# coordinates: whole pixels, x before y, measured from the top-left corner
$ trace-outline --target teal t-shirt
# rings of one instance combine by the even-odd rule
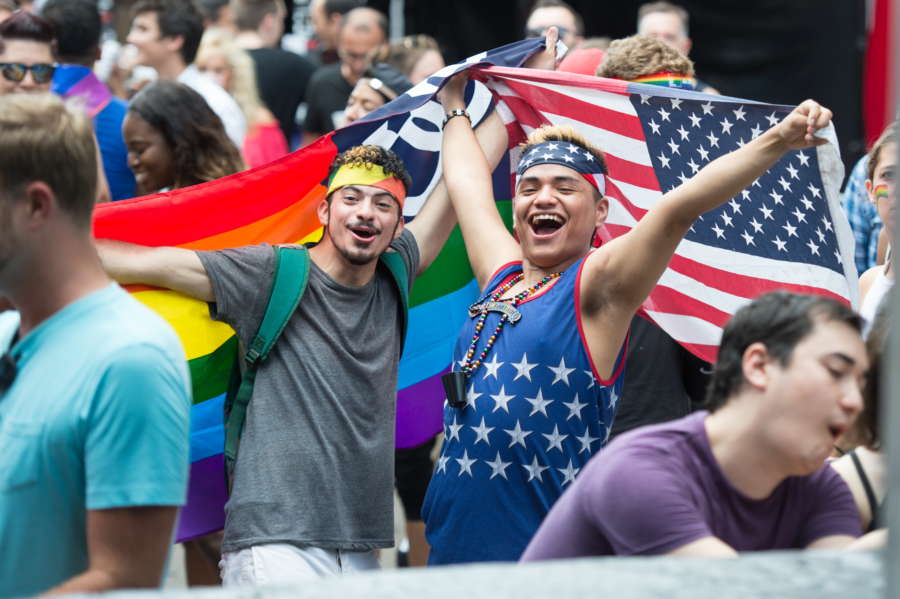
[[[8,349],[17,362],[17,375],[10,389],[0,397],[0,597],[33,596],[87,570],[86,511],[150,505],[179,506],[185,504],[189,462],[190,379],[182,346],[172,327],[114,283],[63,308],[10,347],[19,325],[18,312],[0,313],[0,355]]]

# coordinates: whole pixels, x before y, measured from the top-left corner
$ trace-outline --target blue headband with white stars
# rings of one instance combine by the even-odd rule
[[[557,164],[570,168],[583,176],[601,195],[605,195],[605,171],[601,162],[594,157],[592,153],[582,148],[569,143],[554,141],[549,141],[534,145],[527,153],[522,155],[517,168],[516,189],[525,171],[531,167],[543,164]]]

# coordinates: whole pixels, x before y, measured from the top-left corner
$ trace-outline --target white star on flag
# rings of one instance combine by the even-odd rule
[[[538,365],[537,363],[531,364],[527,362],[527,352],[523,356],[522,361],[518,363],[512,363],[512,366],[517,369],[517,373],[513,380],[515,381],[524,376],[528,381],[532,382],[530,371]]]
[[[534,415],[539,412],[549,419],[546,409],[547,406],[556,400],[545,400],[543,397],[541,388],[540,387],[536,398],[525,398],[533,407],[529,417]]]
[[[564,453],[561,442],[570,435],[560,435],[558,431],[558,425],[555,425],[552,434],[542,434],[548,441],[547,453],[554,448],[558,448],[560,452]]]
[[[504,432],[508,433],[511,438],[509,447],[513,447],[517,443],[527,448],[525,438],[533,432],[531,431],[522,431],[520,423],[517,419],[515,428],[512,430],[504,430]]]
[[[577,369],[573,368],[566,368],[564,355],[558,367],[547,366],[549,369],[554,372],[555,376],[551,386],[561,381],[570,386],[568,378],[569,375]]]
[[[588,451],[588,453],[592,453],[590,446],[593,442],[598,440],[600,438],[595,438],[590,436],[587,428],[583,437],[574,437],[581,443],[581,447],[578,453],[579,455],[585,451]]]
[[[483,379],[485,379],[489,376],[493,376],[496,380],[498,377],[497,372],[500,366],[506,363],[504,362],[497,362],[498,356],[495,352],[492,362],[482,362],[482,366],[486,369]]]
[[[541,466],[538,462],[537,456],[535,456],[533,461],[531,465],[522,465],[528,472],[529,476],[526,482],[530,482],[536,478],[539,482],[543,483],[542,478],[542,474],[544,471],[549,469],[549,467]]]
[[[508,480],[507,476],[505,472],[506,468],[512,464],[512,462],[503,462],[500,457],[500,453],[498,450],[495,460],[492,462],[486,462],[484,463],[492,468],[492,472],[490,478],[491,479],[499,475]]]
[[[573,463],[570,457],[567,468],[557,468],[564,476],[561,486],[565,486],[565,484],[575,481],[575,477],[580,470],[580,468],[573,468]]]
[[[484,394],[481,393],[476,393],[474,390],[474,381],[467,393],[467,402],[466,407],[470,407],[474,410],[478,411],[475,404],[476,399]]]
[[[448,439],[448,444],[455,438],[459,442],[461,442],[459,436],[459,431],[465,426],[461,424],[457,424],[457,418],[454,414],[454,421],[452,425],[447,425],[450,431],[450,435]]]
[[[450,458],[445,455],[439,457],[437,469],[438,471],[442,471],[446,475],[446,465]]]
[[[490,397],[495,400],[495,405],[494,409],[492,413],[502,408],[505,412],[509,413],[508,402],[516,396],[514,395],[505,395],[505,385],[502,384],[500,394],[496,395],[491,395]]]
[[[567,421],[573,417],[577,417],[581,421],[581,410],[589,404],[580,402],[578,393],[576,392],[574,400],[571,402],[563,402],[563,405],[569,408],[570,412],[566,419]]]
[[[455,459],[460,465],[460,471],[458,476],[462,476],[463,473],[467,473],[470,477],[474,478],[471,469],[472,465],[478,461],[477,459],[469,459],[467,455],[467,450],[464,450],[464,454],[463,458],[459,458]]]
[[[472,430],[476,433],[476,439],[473,445],[477,445],[478,442],[483,440],[487,445],[490,445],[489,439],[488,437],[489,433],[493,431],[496,427],[487,427],[485,424],[485,417],[482,417],[480,426],[476,427],[472,426]]]

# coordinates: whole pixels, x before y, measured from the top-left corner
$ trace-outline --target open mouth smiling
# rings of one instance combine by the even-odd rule
[[[379,232],[376,228],[364,225],[354,225],[348,227],[352,235],[358,240],[364,242],[369,242],[373,240]]]
[[[534,214],[529,220],[532,231],[535,237],[549,237],[556,233],[566,222],[562,216],[554,214],[545,214]]]

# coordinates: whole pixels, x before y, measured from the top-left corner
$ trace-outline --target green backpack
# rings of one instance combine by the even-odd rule
[[[265,360],[299,304],[308,285],[310,265],[309,251],[306,246],[275,246],[275,258],[272,282],[263,319],[243,358],[246,363],[246,372],[241,376],[240,361],[242,357],[240,346],[236,351],[224,404],[225,445],[224,454],[226,488],[231,492],[235,467],[245,415],[252,393],[258,366]],[[407,266],[399,253],[385,252],[379,259],[379,263],[389,270],[400,293],[402,306],[401,355],[407,331],[409,303]]]

